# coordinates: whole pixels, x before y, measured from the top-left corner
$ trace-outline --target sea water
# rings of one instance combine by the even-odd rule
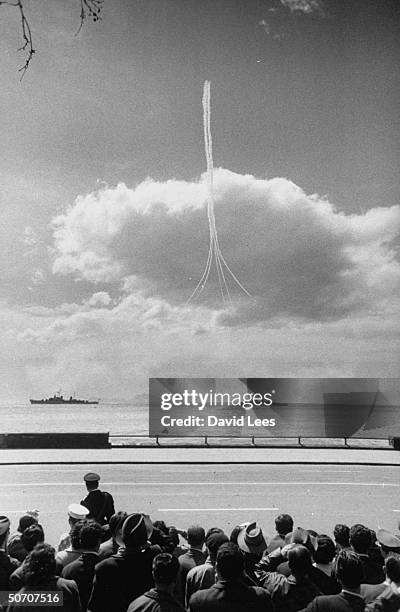
[[[48,433],[59,432],[63,433],[74,432],[108,432],[113,435],[148,435],[148,406],[134,405],[130,403],[111,403],[101,402],[96,405],[82,405],[77,404],[65,405],[32,405],[28,402],[15,404],[11,403],[0,404],[0,433],[34,433],[43,432]]]

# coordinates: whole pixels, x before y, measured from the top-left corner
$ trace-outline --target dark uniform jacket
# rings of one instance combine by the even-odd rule
[[[81,501],[81,505],[85,506],[89,511],[88,518],[94,519],[101,525],[108,523],[111,517],[115,512],[113,496],[110,493],[97,489],[89,492],[85,499]]]
[[[342,592],[339,594],[316,597],[302,612],[364,612],[365,602],[363,598],[354,594],[347,592]]]
[[[185,609],[168,593],[154,589],[150,590],[132,602],[128,608],[128,612],[184,612]]]
[[[132,601],[154,586],[152,574],[152,562],[154,557],[161,552],[160,546],[150,546],[143,550],[131,550],[121,549],[117,554],[105,559],[95,566],[95,574],[91,596],[87,608],[92,612],[125,612]]]
[[[265,589],[260,587],[250,587],[239,581],[231,582],[223,581],[219,581],[208,589],[196,591],[189,600],[189,612],[273,612],[274,609],[271,601],[271,597]]]

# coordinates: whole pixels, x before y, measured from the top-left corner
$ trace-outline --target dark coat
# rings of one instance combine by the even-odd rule
[[[202,551],[192,548],[178,558],[179,565],[179,569],[176,582],[174,594],[175,597],[183,606],[185,602],[186,578],[188,573],[192,568],[205,563],[206,559],[206,555]]]
[[[9,590],[9,579],[11,575],[17,568],[20,564],[18,560],[11,557],[6,553],[4,551],[0,551],[0,590]]]
[[[81,501],[81,505],[85,506],[89,511],[88,518],[94,519],[101,525],[108,523],[111,517],[115,512],[113,496],[110,493],[96,489],[89,492],[85,499]]]
[[[151,546],[141,551],[136,550],[132,551],[121,549],[117,554],[105,559],[95,566],[95,574],[92,591],[87,610],[94,612],[125,612],[132,601],[154,586],[152,574],[152,562],[154,557],[161,552],[160,546]]]
[[[184,612],[185,609],[170,595],[168,593],[154,589],[150,590],[132,602],[128,608],[128,612]]]
[[[270,596],[266,590],[260,587],[249,587],[240,582],[233,582],[219,581],[208,589],[198,591],[191,596],[189,604],[189,612],[272,612],[274,610]]]
[[[341,592],[340,594],[332,595],[326,595],[317,597],[301,612],[364,612],[365,604],[364,599],[356,595],[353,595],[347,592]]]
[[[74,581],[68,580],[55,576],[45,583],[34,587],[23,586],[18,593],[48,591],[59,591],[62,593],[63,601],[62,607],[54,605],[44,607],[43,604],[38,606],[34,605],[25,606],[20,604],[10,604],[7,609],[7,612],[43,612],[43,610],[50,612],[81,612],[81,607],[79,595],[77,587]]]
[[[99,554],[88,552],[83,554],[63,568],[62,573],[62,577],[76,582],[81,600],[82,610],[86,611],[88,602],[90,597],[93,585],[93,580],[95,571],[95,567],[100,561]]]
[[[363,583],[368,584],[373,584],[375,585],[384,582],[385,578],[383,567],[379,565],[374,561],[367,555],[362,554],[358,554],[363,566],[364,572],[364,578]]]

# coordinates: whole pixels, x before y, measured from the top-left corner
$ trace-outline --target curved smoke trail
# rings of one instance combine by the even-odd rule
[[[206,264],[202,275],[194,290],[187,301],[189,303],[201,294],[208,280],[212,266],[213,260],[215,261],[219,287],[223,303],[227,301],[231,304],[231,297],[227,281],[228,274],[235,283],[247,296],[252,297],[232,271],[224,258],[219,245],[214,210],[213,160],[211,126],[210,89],[211,81],[205,81],[204,85],[202,102],[203,108],[203,123],[206,163],[207,163],[207,213],[209,225],[209,249]]]

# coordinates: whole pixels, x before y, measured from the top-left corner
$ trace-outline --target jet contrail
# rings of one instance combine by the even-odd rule
[[[209,225],[209,249],[206,264],[202,275],[198,283],[187,301],[189,303],[198,297],[202,292],[208,280],[212,266],[214,260],[218,278],[219,287],[223,303],[227,301],[231,304],[231,297],[227,281],[228,275],[245,294],[251,297],[250,293],[244,287],[229,267],[223,256],[219,245],[214,210],[213,160],[211,126],[210,120],[211,116],[210,97],[210,81],[205,81],[203,91],[202,106],[203,104],[203,123],[206,163],[207,163],[207,213]]]

